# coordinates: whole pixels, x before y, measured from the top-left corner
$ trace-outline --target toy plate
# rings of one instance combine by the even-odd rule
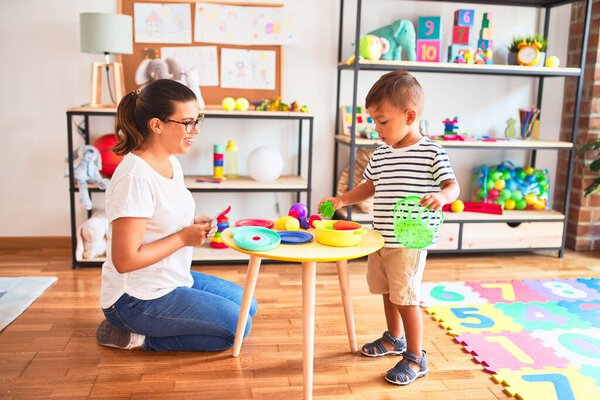
[[[313,237],[310,233],[299,231],[282,231],[278,232],[281,238],[281,243],[286,244],[301,244],[306,243],[312,241]]]
[[[263,227],[269,229],[273,228],[274,224],[274,222],[270,220],[260,219],[242,219],[237,221],[236,220],[235,226],[239,227],[242,226],[246,226]]]
[[[233,233],[234,244],[240,248],[251,251],[269,251],[279,246],[281,242],[281,238],[278,233],[263,227],[244,227],[244,229],[236,229]]]

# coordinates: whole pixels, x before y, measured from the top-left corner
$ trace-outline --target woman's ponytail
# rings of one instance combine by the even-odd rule
[[[118,139],[117,145],[113,148],[113,152],[119,155],[123,155],[139,148],[145,142],[145,138],[147,134],[146,127],[138,127],[136,123],[136,104],[140,96],[140,90],[137,89],[124,96],[119,103],[117,110],[115,131]]]

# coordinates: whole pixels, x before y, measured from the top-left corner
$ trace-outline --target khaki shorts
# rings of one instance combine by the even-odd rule
[[[398,305],[414,305],[418,306],[420,302],[420,288],[427,255],[427,251],[422,249],[396,248],[383,247],[378,251],[368,256],[368,263],[367,280],[370,292],[374,294],[389,294],[391,302]]]

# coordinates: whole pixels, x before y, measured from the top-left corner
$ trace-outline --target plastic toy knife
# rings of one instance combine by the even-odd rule
[[[207,239],[212,239],[212,238],[217,230],[217,220],[223,217],[228,213],[230,212],[231,208],[230,204],[228,207],[223,210],[212,219],[211,218],[210,225],[211,229],[207,235]]]

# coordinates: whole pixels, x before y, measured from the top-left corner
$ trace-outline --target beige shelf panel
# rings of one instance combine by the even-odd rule
[[[314,116],[310,113],[296,112],[270,111],[257,111],[253,110],[245,111],[226,111],[217,106],[212,106],[208,105],[206,109],[202,110],[205,115],[222,116],[226,117],[239,115],[251,117],[270,117],[277,118],[286,117],[307,118],[311,118]],[[68,112],[83,112],[88,113],[90,112],[102,114],[116,114],[117,107],[72,107],[67,109]]]
[[[488,221],[492,222],[516,220],[521,221],[530,221],[549,220],[564,221],[564,215],[558,211],[552,210],[548,210],[534,211],[530,210],[516,211],[512,211],[504,211],[502,215],[468,212],[456,213],[448,212],[444,212],[445,222],[458,222],[481,221]],[[358,221],[373,221],[373,214],[358,213],[352,211],[352,219]],[[347,212],[346,208],[338,211],[342,216],[347,217]]]
[[[573,144],[569,142],[557,141],[531,140],[502,140],[494,142],[472,141],[449,141],[439,140],[441,141],[436,141],[446,148],[458,147],[463,148],[507,148],[507,147],[519,149],[538,148],[560,148],[569,149],[573,147]],[[356,137],[354,142],[358,145],[383,145],[382,141]],[[351,144],[351,137],[347,135],[335,135],[336,139],[341,142],[348,144]]]
[[[298,176],[281,176],[275,181],[266,183],[256,181],[249,177],[240,177],[233,179],[226,179],[219,183],[203,182],[196,182],[196,179],[200,177],[205,178],[212,178],[209,176],[186,176],[184,179],[187,189],[246,189],[250,190],[261,189],[305,189],[308,187],[308,183],[305,178]]]

